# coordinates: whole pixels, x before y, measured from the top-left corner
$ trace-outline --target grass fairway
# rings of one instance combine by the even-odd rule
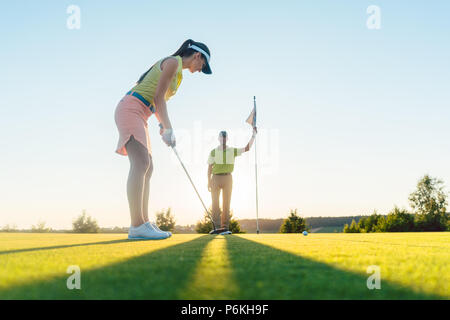
[[[450,233],[311,234],[305,237],[297,234],[251,234],[224,236],[198,235],[175,235],[166,240],[154,241],[127,241],[125,234],[38,234],[0,233],[0,299],[450,299]],[[381,290],[368,290],[366,284],[369,275],[365,271],[370,264],[381,267]],[[68,290],[65,283],[70,275],[65,272],[70,265],[78,265],[81,270],[81,290]]]

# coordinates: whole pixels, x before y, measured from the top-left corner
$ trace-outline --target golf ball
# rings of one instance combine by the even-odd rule
[[[308,232],[307,231],[303,231],[303,235],[306,236],[308,235]]]

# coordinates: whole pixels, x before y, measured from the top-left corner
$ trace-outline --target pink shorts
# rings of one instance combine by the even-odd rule
[[[145,147],[147,148],[149,154],[151,155],[151,147],[147,120],[152,114],[149,108],[137,98],[133,96],[127,95],[121,99],[115,110],[115,120],[119,133],[119,139],[116,150],[116,153],[123,155],[128,155],[126,150],[125,145],[130,139],[131,135]]]

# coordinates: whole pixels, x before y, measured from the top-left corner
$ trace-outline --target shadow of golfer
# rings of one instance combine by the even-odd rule
[[[371,275],[365,274],[363,269],[361,273],[343,270],[330,265],[284,251],[234,235],[226,236],[228,253],[234,281],[240,285],[239,295],[234,299],[444,299],[442,297],[414,291],[410,288],[381,279],[381,290],[368,290],[367,285],[367,278]]]
[[[0,299],[126,299],[179,299],[179,289],[186,287],[201,257],[205,246],[214,238],[208,235],[199,237],[193,240],[185,242],[129,259],[94,269],[84,270],[81,264],[81,290],[68,290],[66,284],[69,274],[64,274],[50,279],[35,281],[21,285],[0,289]],[[117,243],[125,241],[117,241]]]
[[[76,244],[61,245],[31,248],[18,249],[12,250],[0,251],[0,255],[27,252],[46,250],[61,249],[65,248],[78,247],[84,246],[99,245],[103,245],[114,244],[131,241],[141,241],[139,240],[117,239],[119,240],[113,240],[97,242],[93,242]],[[126,237],[126,235],[123,236]]]

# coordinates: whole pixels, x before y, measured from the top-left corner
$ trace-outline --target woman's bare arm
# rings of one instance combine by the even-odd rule
[[[156,110],[155,115],[160,123],[162,124],[164,129],[172,129],[172,127],[168,114],[165,98],[166,93],[172,80],[176,73],[178,68],[178,61],[174,58],[167,58],[161,65],[162,74],[161,75],[155,92],[154,101]]]

